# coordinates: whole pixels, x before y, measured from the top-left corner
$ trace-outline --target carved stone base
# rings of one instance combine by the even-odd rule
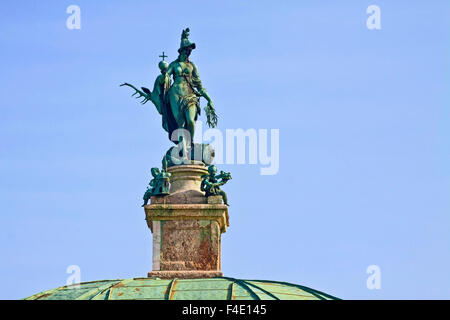
[[[168,168],[167,172],[171,173],[170,182],[170,194],[166,196],[155,196],[151,197],[151,204],[207,204],[207,198],[204,193],[200,189],[202,178],[202,176],[209,173],[204,165],[181,165]]]
[[[145,207],[147,223],[153,234],[153,271],[184,271],[188,270],[217,271],[221,271],[220,260],[221,234],[226,231],[226,227],[229,225],[228,218],[227,206],[220,204],[152,204]]]
[[[207,278],[222,277],[223,273],[220,271],[199,271],[196,270],[192,271],[152,271],[148,272],[148,276],[149,278],[172,279],[176,278],[179,279],[192,279]]]
[[[219,196],[207,198],[200,189],[201,176],[207,172],[205,166],[195,165],[172,166],[167,170],[172,173],[170,191],[170,195],[162,197],[158,196],[151,197],[151,204],[144,206],[145,210],[147,223],[153,234],[153,270],[148,273],[148,277],[169,278],[206,278],[222,276],[221,267],[221,236],[229,225],[228,207],[222,203],[222,198]]]

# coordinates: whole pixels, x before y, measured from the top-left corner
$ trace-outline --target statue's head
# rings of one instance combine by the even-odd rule
[[[184,54],[187,58],[191,54],[192,50],[196,48],[196,47],[195,43],[191,43],[189,39],[189,34],[190,30],[191,29],[187,28],[186,29],[182,31],[180,47],[177,51],[181,54],[179,55]]]
[[[155,167],[156,168],[151,168],[151,173],[154,178],[158,177],[157,176],[160,172],[160,170],[159,169]]]
[[[215,175],[217,171],[217,169],[215,165],[212,165],[208,167],[208,171],[210,175]]]
[[[186,47],[182,49],[180,49],[178,50],[180,54],[180,55],[184,55],[185,57],[189,57],[193,49],[192,47]]]

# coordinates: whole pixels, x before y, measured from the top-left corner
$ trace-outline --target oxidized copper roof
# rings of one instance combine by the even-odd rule
[[[204,279],[172,279],[168,280],[145,278],[139,278],[120,280],[109,280],[86,282],[76,285],[62,287],[42,292],[26,298],[26,300],[149,300],[332,300],[337,298],[319,291],[303,286],[282,282],[259,280],[243,280],[225,277]]]

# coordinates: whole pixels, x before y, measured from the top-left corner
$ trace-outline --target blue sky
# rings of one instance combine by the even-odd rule
[[[261,176],[258,165],[223,165],[219,169],[231,171],[234,178],[225,187],[230,199],[230,227],[222,237],[222,269],[227,277],[277,280],[305,285],[345,299],[449,299],[450,278],[450,189],[449,63],[450,5],[447,1],[187,1],[72,1],[1,1],[0,8],[0,224],[1,286],[0,299],[16,299],[66,284],[68,265],[80,265],[82,281],[144,276],[151,268],[151,234],[145,223],[141,200],[150,176],[150,167],[159,166],[162,155],[170,146],[155,108],[149,104],[141,107],[119,83],[126,82],[151,87],[158,72],[159,56],[164,49],[170,60],[175,59],[182,28],[189,27],[197,48],[191,56],[219,114],[219,129],[280,129],[280,169],[277,175]],[[381,30],[366,29],[366,8],[373,3],[381,8]],[[66,29],[67,7],[73,3],[81,7],[81,30]],[[366,289],[366,267],[377,264],[381,270],[381,290]]]

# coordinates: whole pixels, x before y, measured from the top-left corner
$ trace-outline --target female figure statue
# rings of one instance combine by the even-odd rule
[[[193,138],[195,130],[195,123],[200,112],[200,107],[199,98],[204,97],[208,103],[205,109],[208,117],[208,125],[214,128],[217,122],[217,117],[214,112],[212,100],[202,85],[196,65],[188,59],[192,51],[196,47],[195,43],[191,43],[188,38],[189,36],[189,27],[182,32],[180,48],[178,49],[179,55],[176,60],[169,64],[167,72],[168,76],[172,75],[174,81],[168,92],[170,107],[178,128],[183,128],[188,130],[190,134],[191,142]]]
[[[190,141],[183,141],[188,143],[192,143],[195,131],[195,123],[200,112],[200,97],[204,97],[208,103],[205,109],[207,117],[207,124],[211,127],[217,126],[217,119],[211,98],[203,87],[199,75],[198,70],[195,64],[189,60],[189,56],[196,45],[189,40],[189,27],[182,32],[180,48],[178,49],[179,57],[168,65],[164,60],[165,55],[159,65],[161,73],[155,81],[153,92],[146,88],[142,87],[142,91],[127,83],[120,85],[132,87],[136,91],[133,95],[139,94],[137,98],[143,98],[142,105],[148,101],[152,101],[161,115],[163,128],[168,132],[170,140],[172,137],[172,132],[177,129],[186,129],[190,135]],[[182,140],[177,136],[175,144]],[[174,77],[171,85],[170,76]]]

